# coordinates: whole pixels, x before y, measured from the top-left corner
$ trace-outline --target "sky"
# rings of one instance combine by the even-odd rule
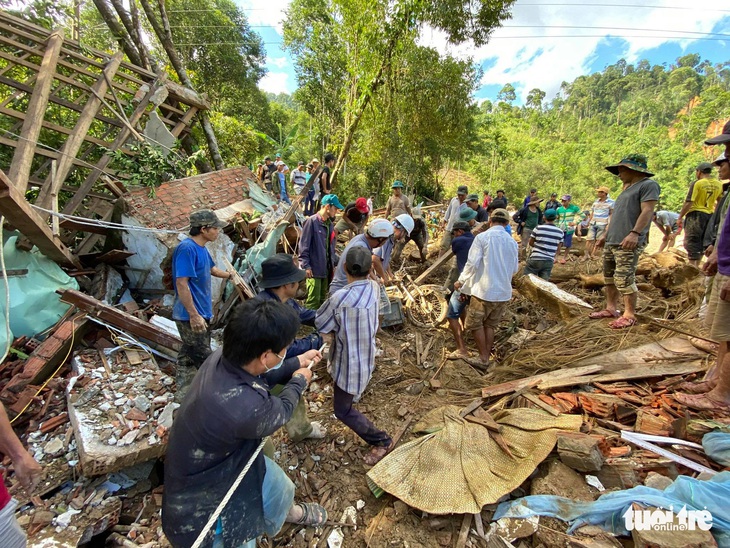
[[[730,4],[719,0],[518,0],[512,8],[512,18],[503,22],[503,27],[496,30],[487,45],[477,48],[470,44],[450,46],[441,33],[429,28],[421,33],[419,43],[460,58],[470,58],[484,72],[475,98],[495,100],[500,89],[508,82],[517,89],[517,103],[522,103],[531,89],[539,88],[547,93],[547,101],[555,96],[563,81],[571,82],[579,76],[599,71],[623,58],[631,64],[646,58],[652,64],[670,64],[683,55],[697,53],[713,63],[730,61]],[[236,0],[246,13],[253,28],[262,36],[267,53],[267,75],[258,83],[261,89],[274,93],[292,93],[297,87],[294,65],[290,56],[281,49],[281,25],[289,0]]]

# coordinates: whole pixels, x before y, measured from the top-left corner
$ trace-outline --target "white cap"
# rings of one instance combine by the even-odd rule
[[[718,165],[723,162],[727,159],[725,154],[724,152],[718,156],[719,157],[715,159],[713,163],[714,165]]]
[[[370,223],[367,229],[367,234],[373,238],[386,238],[390,236],[394,233],[394,228],[391,222],[385,219],[376,219]]]
[[[404,214],[399,215],[394,219],[407,231],[408,235],[410,235],[415,225],[413,218],[409,215],[404,213]]]

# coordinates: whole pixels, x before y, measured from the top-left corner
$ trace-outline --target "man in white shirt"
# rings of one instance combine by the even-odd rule
[[[442,226],[444,230],[440,248],[439,257],[451,249],[452,231],[454,223],[458,221],[458,216],[460,211],[468,206],[465,200],[468,194],[468,187],[463,185],[458,187],[456,197],[452,198],[442,219]]]
[[[467,262],[454,288],[471,297],[464,330],[472,331],[479,351],[478,360],[468,362],[478,368],[486,371],[489,366],[489,360],[495,336],[495,330],[498,326],[512,296],[512,277],[518,270],[518,245],[505,230],[505,226],[509,224],[510,214],[504,209],[497,209],[492,212],[489,221],[490,229],[477,235],[470,249]]]
[[[290,180],[292,184],[293,190],[295,195],[300,195],[307,181],[306,173],[305,169],[306,169],[305,165],[303,161],[299,161],[298,164],[297,169],[291,172]]]

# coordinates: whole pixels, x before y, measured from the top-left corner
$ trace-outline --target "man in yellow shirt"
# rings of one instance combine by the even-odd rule
[[[684,226],[685,233],[684,244],[690,263],[698,267],[704,251],[703,239],[705,231],[710,218],[723,192],[720,181],[712,177],[713,165],[707,162],[702,162],[697,166],[696,173],[697,180],[690,188],[679,217],[680,226]]]

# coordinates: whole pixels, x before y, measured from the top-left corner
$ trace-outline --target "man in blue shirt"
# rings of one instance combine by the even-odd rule
[[[462,295],[460,291],[454,290],[450,298],[447,319],[456,344],[456,350],[447,355],[447,359],[459,359],[470,357],[463,338],[463,331],[461,322],[464,310],[467,304],[468,296]],[[456,269],[455,274],[457,279],[463,270],[468,258],[469,251],[474,240],[474,235],[468,222],[464,221],[459,221],[454,224],[452,231],[453,238],[451,243],[451,247],[456,259]]]
[[[172,273],[175,291],[175,300],[173,308],[173,316],[183,343],[178,355],[177,374],[177,384],[178,398],[182,398],[196,371],[211,352],[209,323],[213,316],[211,290],[211,276],[226,279],[230,279],[230,273],[216,268],[213,260],[205,245],[217,239],[221,229],[227,224],[220,221],[213,211],[205,209],[193,212],[190,217],[190,238],[183,241],[174,249],[172,260]]]

